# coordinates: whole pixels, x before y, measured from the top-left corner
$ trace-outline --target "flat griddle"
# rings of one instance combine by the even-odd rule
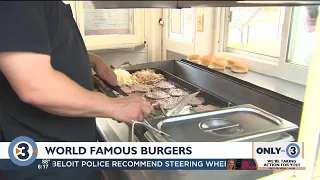
[[[163,75],[166,80],[173,82],[176,86],[178,88],[184,89],[185,90],[189,92],[194,92],[200,90],[201,92],[197,95],[205,98],[205,102],[204,105],[208,105],[209,104],[223,108],[226,107],[234,106],[235,104],[224,99],[218,96],[203,89],[202,88],[182,79],[164,70],[156,68],[147,68],[153,70],[157,73]],[[99,83],[94,80],[94,85],[97,90],[102,93],[103,93],[109,97],[114,98],[118,97],[113,93],[111,88],[101,86]],[[140,126],[136,126],[135,129],[135,134],[140,140],[141,141],[149,141],[142,135],[147,131],[145,127]],[[155,109],[155,110],[151,115],[150,113],[149,117],[145,119],[150,122],[155,119],[163,118],[164,117],[160,109]],[[128,72],[132,74],[132,73],[143,70],[145,69],[139,69],[137,70],[129,70]]]
[[[162,74],[166,80],[173,82],[177,87],[178,88],[185,90],[192,93],[193,92],[195,92],[199,90],[201,91],[198,96],[204,97],[205,98],[205,102],[204,105],[208,105],[209,104],[221,107],[221,108],[226,107],[234,106],[235,104],[225,99],[207,91],[198,86],[195,85],[176,76],[164,70],[156,68],[151,68],[151,70],[153,70],[158,74]],[[129,70],[128,72],[132,74],[132,73],[140,71],[145,69],[140,69],[138,70]]]
[[[207,105],[209,104],[223,108],[226,107],[234,106],[235,104],[224,99],[216,95],[205,90],[200,87],[195,85],[180,78],[166,71],[161,69],[154,68],[150,70],[154,70],[157,74],[162,74],[166,80],[167,80],[175,84],[176,87],[182,89],[191,93],[200,90],[200,92],[197,96],[204,97],[205,101],[206,102],[202,105]],[[95,86],[97,90],[101,92],[110,97],[114,98],[118,97],[112,92],[112,88],[104,87],[95,82]],[[157,109],[156,109],[154,113],[151,114],[149,118],[153,119],[158,118],[162,118],[163,116],[161,111]],[[132,74],[132,73],[140,71],[145,69],[139,69],[137,70],[129,70],[128,72]],[[132,93],[134,94],[143,95],[143,93]]]

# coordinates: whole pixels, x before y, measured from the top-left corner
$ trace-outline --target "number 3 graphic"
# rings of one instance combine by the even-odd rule
[[[8,149],[8,154],[10,158],[11,161],[15,164],[19,166],[27,166],[33,163],[36,159],[38,153],[38,149],[36,144],[31,138],[24,136],[20,136],[11,141],[11,142]]]
[[[29,148],[28,144],[24,143],[22,143],[17,146],[22,149],[21,152],[22,153],[18,155],[19,159],[20,159],[24,160],[29,158],[29,151],[28,153]]]
[[[290,154],[294,155],[295,153],[296,155],[296,147],[292,146],[294,147],[290,147]]]

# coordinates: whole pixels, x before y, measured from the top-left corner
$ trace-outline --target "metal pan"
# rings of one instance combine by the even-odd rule
[[[209,142],[240,141],[244,141],[283,132],[292,131],[299,128],[298,126],[290,122],[272,114],[252,105],[241,105],[209,112],[198,113],[150,121],[151,125],[156,126],[165,133],[169,134],[174,141],[183,142]]]

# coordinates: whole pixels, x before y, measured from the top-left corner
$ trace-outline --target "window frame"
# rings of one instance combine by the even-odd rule
[[[167,59],[167,50],[173,51],[180,54],[190,54],[194,53],[195,49],[196,31],[196,27],[195,22],[196,24],[195,18],[196,12],[196,8],[191,8],[193,12],[193,25],[194,23],[193,30],[193,36],[192,41],[188,40],[184,38],[170,38],[169,34],[171,29],[170,24],[170,19],[169,12],[170,8],[163,8],[162,11],[163,12],[162,16],[164,21],[164,25],[162,31],[162,45],[161,49],[162,57],[163,60]]]
[[[172,17],[172,9],[167,9],[167,16],[168,21],[167,38],[174,41],[189,43],[193,43],[195,40],[195,16],[196,12],[195,8],[191,8],[192,14],[193,25],[192,30],[193,28],[192,35],[193,37],[191,38],[183,37],[183,28],[185,28],[184,21],[184,17],[185,15],[183,10],[184,8],[180,9],[178,9],[180,12],[181,21],[180,25],[181,30],[181,34],[175,33],[171,33]],[[170,37],[171,34],[175,36],[176,37]]]
[[[279,57],[273,57],[250,52],[243,51],[235,49],[227,48],[228,36],[228,30],[230,11],[230,7],[223,7],[216,11],[215,15],[218,16],[218,21],[215,22],[216,27],[220,27],[217,32],[218,34],[219,40],[214,42],[214,53],[220,56],[237,59],[241,59],[245,63],[248,65],[249,69],[256,72],[283,79],[289,81],[304,85],[306,85],[308,71],[308,67],[292,64],[286,62],[288,52],[290,36],[290,30],[293,7],[286,7],[285,11],[281,37],[281,47]]]
[[[124,48],[140,44],[144,44],[145,40],[145,10],[143,9],[133,9],[133,16],[131,16],[131,21],[133,18],[133,30],[134,34],[130,35],[95,35],[85,36],[84,19],[84,11],[83,2],[81,1],[76,1],[75,4],[75,11],[77,23],[80,32],[83,38],[87,48],[89,50],[111,49]]]

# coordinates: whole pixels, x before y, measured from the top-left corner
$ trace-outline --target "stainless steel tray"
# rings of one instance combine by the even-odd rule
[[[281,133],[279,133],[266,136],[256,138],[243,141],[244,142],[292,142],[296,140],[289,134],[284,132]]]
[[[290,134],[283,132],[280,133],[264,136],[251,139],[248,139],[241,142],[292,142],[296,140]],[[151,133],[147,131],[147,132],[144,133],[144,137],[150,142],[157,142],[157,141]],[[171,139],[166,140],[169,142],[175,142]]]
[[[286,120],[272,114],[252,105],[243,105],[226,108],[214,111],[193,114],[173,117],[164,119],[162,119],[157,123],[151,120],[150,123],[171,136],[174,141],[181,142],[210,142],[233,141],[249,141],[252,139],[258,138],[270,135],[294,130],[298,128],[298,126]]]

